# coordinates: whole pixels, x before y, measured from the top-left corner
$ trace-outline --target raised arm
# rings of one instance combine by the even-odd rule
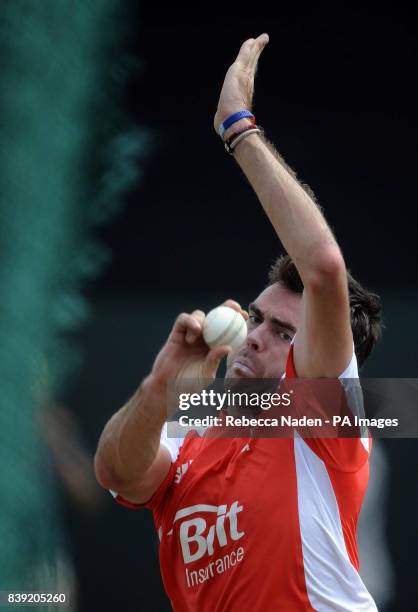
[[[295,175],[263,135],[252,133],[241,140],[234,149],[234,156],[256,193],[280,240],[297,267],[304,285],[301,322],[295,338],[294,359],[297,373],[301,377],[336,377],[345,369],[350,360],[353,349],[346,269],[340,249],[321,211],[306,188],[297,180]],[[243,109],[251,110],[255,75],[260,54],[269,40],[266,33],[257,38],[245,41],[236,59],[227,72],[222,89],[214,122],[215,129],[218,133],[219,125],[236,112]],[[250,124],[250,119],[241,119],[226,130],[223,136],[225,141]]]

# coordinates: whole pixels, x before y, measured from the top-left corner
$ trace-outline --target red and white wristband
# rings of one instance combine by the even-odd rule
[[[264,132],[261,127],[256,125],[255,123],[251,123],[243,129],[231,135],[224,143],[225,148],[228,153],[232,155],[234,154],[234,150],[237,144],[242,140],[251,134],[257,133],[260,134]]]

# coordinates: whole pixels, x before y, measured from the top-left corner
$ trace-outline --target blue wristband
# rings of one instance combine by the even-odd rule
[[[241,110],[228,117],[219,127],[219,134],[223,139],[224,132],[232,125],[236,122],[243,118],[250,118],[254,119],[254,115],[250,111],[246,110]]]

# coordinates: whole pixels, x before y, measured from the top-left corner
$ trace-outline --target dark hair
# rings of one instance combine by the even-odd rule
[[[370,354],[375,344],[381,336],[383,324],[381,318],[381,300],[377,294],[370,292],[354,279],[349,270],[347,270],[347,277],[351,317],[351,323],[356,355],[359,367],[363,365]],[[303,290],[303,284],[298,271],[294,263],[288,255],[281,255],[271,267],[268,276],[268,286],[281,282],[287,289],[295,293],[302,294]]]

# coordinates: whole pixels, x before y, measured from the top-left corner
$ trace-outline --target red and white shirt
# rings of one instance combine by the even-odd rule
[[[369,471],[368,462],[371,440],[367,438],[333,438],[325,439],[303,438],[296,434],[294,438],[210,438],[190,431],[184,439],[168,438],[164,427],[160,441],[171,453],[172,463],[168,475],[150,500],[142,505],[130,504],[114,493],[117,501],[131,508],[147,507],[152,511],[160,542],[160,564],[163,583],[174,610],[178,612],[225,612],[238,610],[256,612],[306,612],[314,610],[321,612],[377,612],[376,606],[360,577],[356,536],[357,523],[368,480]],[[339,378],[358,378],[357,362],[354,352],[351,362]],[[286,378],[296,377],[292,344],[287,361]]]

